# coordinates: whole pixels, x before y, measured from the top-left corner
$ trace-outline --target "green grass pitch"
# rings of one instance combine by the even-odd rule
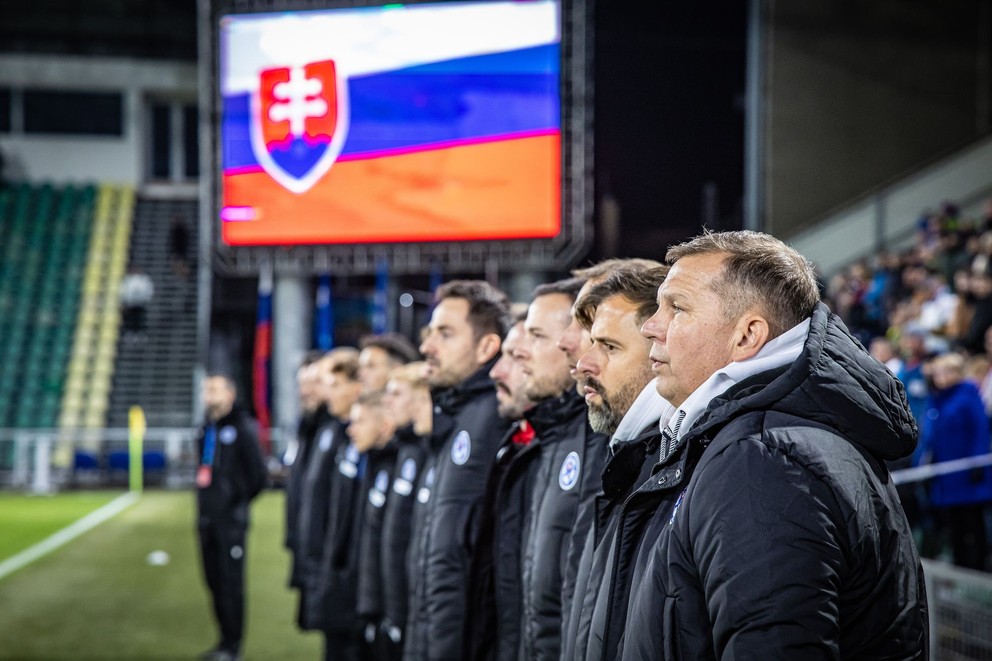
[[[146,491],[135,505],[57,550],[0,581],[0,660],[141,660],[192,659],[217,641],[217,633],[201,573],[194,525],[195,497],[191,492]],[[320,659],[323,641],[319,634],[299,632],[295,627],[296,593],[286,587],[289,557],[283,547],[283,493],[267,492],[254,502],[248,547],[246,636],[242,656],[245,661],[266,661],[274,659]],[[114,498],[118,494],[103,492],[94,494],[75,493],[36,499],[5,495],[0,500],[1,560]],[[165,566],[150,566],[145,559],[154,550],[165,550],[172,560]]]

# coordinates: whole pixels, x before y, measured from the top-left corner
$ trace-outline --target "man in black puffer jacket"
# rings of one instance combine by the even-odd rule
[[[524,393],[525,376],[518,349],[524,338],[525,308],[508,332],[502,346],[502,355],[489,373],[496,386],[499,416],[513,423],[501,443],[486,482],[485,490],[472,522],[474,545],[471,550],[462,659],[469,661],[516,661],[520,652],[521,612],[520,578],[521,533],[533,480],[533,470],[540,455],[533,429],[522,416],[533,404]]]
[[[397,450],[395,468],[383,515],[382,568],[383,594],[383,615],[379,635],[385,658],[396,661],[402,658],[403,634],[406,625],[409,602],[408,558],[412,537],[414,510],[418,493],[416,487],[428,457],[428,440],[432,419],[432,404],[422,362],[412,362],[395,368],[391,371],[386,387],[386,397],[398,427],[394,440]]]
[[[434,392],[435,415],[432,432],[440,447],[434,466],[434,482],[424,515],[422,537],[415,531],[414,538],[421,541],[410,582],[417,588],[412,595],[405,658],[435,661],[455,661],[460,658],[466,604],[467,550],[472,544],[467,532],[469,519],[481,495],[499,443],[510,424],[498,417],[495,391],[489,372],[499,354],[501,342],[509,326],[509,306],[505,295],[483,281],[452,281],[439,288],[428,332],[420,348],[427,362],[427,378]]]
[[[593,628],[605,641],[600,659],[753,659],[926,659],[929,653],[927,608],[922,571],[910,530],[884,462],[913,452],[917,431],[900,383],[855,341],[839,319],[821,304],[812,267],[803,257],[777,239],[754,231],[707,234],[668,250],[672,270],[659,290],[659,310],[642,328],[653,344],[651,355],[659,392],[672,404],[663,416],[663,446],[652,476],[622,505],[606,603],[593,616]]]
[[[557,346],[557,341],[571,322],[571,308],[584,281],[575,278],[541,286],[536,289],[525,320],[525,335],[518,352],[525,376],[524,392],[535,405],[523,415],[535,432],[539,452],[531,483],[520,544],[521,659],[558,659],[560,652],[563,608],[571,602],[571,594],[564,594],[563,577],[574,573],[567,560],[570,556],[577,564],[578,556],[567,554],[573,540],[584,540],[592,519],[591,503],[599,489],[600,477],[607,452],[607,439],[589,428],[585,401],[576,391],[566,356]]]
[[[626,261],[585,287],[576,303],[574,316],[588,338],[576,344],[581,350],[576,360],[576,378],[588,401],[590,426],[595,430],[609,437],[609,457],[598,484],[600,488],[591,506],[592,527],[583,538],[576,538],[571,554],[578,557],[573,588],[569,591],[567,576],[565,591],[572,596],[563,620],[562,659],[596,658],[601,649],[601,639],[589,636],[593,610],[606,590],[612,538],[621,506],[628,496],[650,473],[660,442],[659,417],[666,403],[657,393],[648,359],[650,344],[640,333],[640,325],[657,310],[656,293],[667,272],[665,267]]]

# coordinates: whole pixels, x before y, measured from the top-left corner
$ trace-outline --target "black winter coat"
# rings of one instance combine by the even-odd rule
[[[398,642],[402,640],[402,634],[407,622],[407,611],[409,603],[408,554],[412,540],[413,514],[417,496],[417,485],[428,456],[428,441],[414,433],[412,425],[397,430],[393,443],[397,446],[397,453],[391,488],[387,496],[383,517],[382,568],[383,592],[383,622],[385,633]]]
[[[589,658],[600,658],[602,647],[602,637],[591,638],[591,622],[598,600],[606,593],[610,576],[607,568],[621,506],[634,490],[648,478],[656,461],[661,438],[657,423],[652,423],[633,439],[615,444],[608,451],[608,458],[600,480],[601,488],[593,503],[593,523],[581,545],[577,544],[573,550],[579,557],[574,587],[563,621],[561,661]]]
[[[418,616],[409,620],[405,658],[439,661],[456,661],[460,659],[466,606],[466,582],[468,574],[468,550],[472,543],[468,533],[468,522],[482,495],[487,475],[494,460],[499,444],[510,424],[498,416],[494,384],[488,375],[494,361],[489,362],[458,387],[434,394],[434,431],[445,441],[437,456],[435,480],[427,505],[424,554],[414,571],[423,579],[422,591],[412,594],[411,612]]]
[[[540,455],[535,470],[521,544],[521,658],[525,660],[557,660],[560,654],[563,610],[573,597],[566,593],[565,576],[570,577],[567,590],[572,591],[579,555],[569,553],[571,546],[584,540],[592,522],[592,503],[600,488],[602,471],[608,450],[608,439],[589,428],[585,401],[570,387],[563,395],[543,401],[525,413],[539,440]]]
[[[316,434],[321,427],[329,422],[330,416],[324,407],[320,407],[317,411],[303,416],[300,422],[297,437],[298,447],[293,462],[289,467],[285,487],[286,522],[284,542],[292,557],[291,562],[290,587],[300,588],[303,583],[303,574],[299,557],[299,542],[300,538],[299,523],[300,504],[304,477],[312,449],[316,442]]]
[[[267,472],[261,456],[255,420],[236,408],[213,424],[216,433],[210,485],[197,489],[198,517],[198,527],[205,528],[216,526],[233,526],[247,528],[249,521],[249,503],[266,486]],[[203,458],[205,433],[209,423],[201,429],[197,440],[198,456]]]
[[[922,571],[910,530],[884,462],[912,453],[918,433],[900,382],[866,352],[822,303],[814,311],[804,350],[793,365],[756,375],[717,397],[621,509],[616,536],[616,552],[610,575],[611,586],[603,616],[604,658],[641,659],[922,659],[928,656],[927,606]]]
[[[540,452],[539,441],[534,437],[527,446],[513,441],[518,434],[524,434],[523,425],[532,433],[527,422],[521,420],[511,427],[504,438],[486,482],[485,492],[473,522],[475,544],[472,549],[469,569],[466,624],[462,658],[477,661],[515,661],[519,658],[521,641],[521,538]]]
[[[357,613],[357,598],[361,535],[364,526],[366,510],[363,497],[371,478],[367,456],[361,455],[349,441],[338,446],[336,465],[330,480],[330,508],[327,520],[320,571],[315,592],[315,614],[321,630],[354,635],[360,630],[360,623]]]
[[[397,455],[397,446],[391,442],[384,447],[371,450],[367,453],[364,479],[358,507],[365,507],[364,520],[358,532],[361,537],[359,544],[357,600],[356,611],[360,618],[366,621],[377,621],[382,619],[384,608],[382,552],[384,535],[384,516],[388,498],[392,497],[390,491]]]
[[[329,519],[336,507],[332,508],[332,487],[341,449],[348,445],[344,424],[328,415],[323,425],[316,431],[299,487],[299,504],[297,518],[297,557],[299,578],[301,585],[301,601],[299,624],[303,630],[323,629],[323,615],[321,604],[320,584],[324,563],[324,549]]]

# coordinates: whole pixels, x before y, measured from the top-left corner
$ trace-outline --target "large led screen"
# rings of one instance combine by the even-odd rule
[[[439,241],[554,237],[561,226],[561,161],[559,71],[560,36],[559,3],[551,0],[444,3],[223,16],[220,21],[220,45],[222,238],[230,246]]]

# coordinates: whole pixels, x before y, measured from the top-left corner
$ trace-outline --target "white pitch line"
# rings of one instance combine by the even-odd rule
[[[34,545],[0,563],[0,579],[1,579],[60,547],[119,513],[138,500],[139,495],[134,492],[128,492]]]

